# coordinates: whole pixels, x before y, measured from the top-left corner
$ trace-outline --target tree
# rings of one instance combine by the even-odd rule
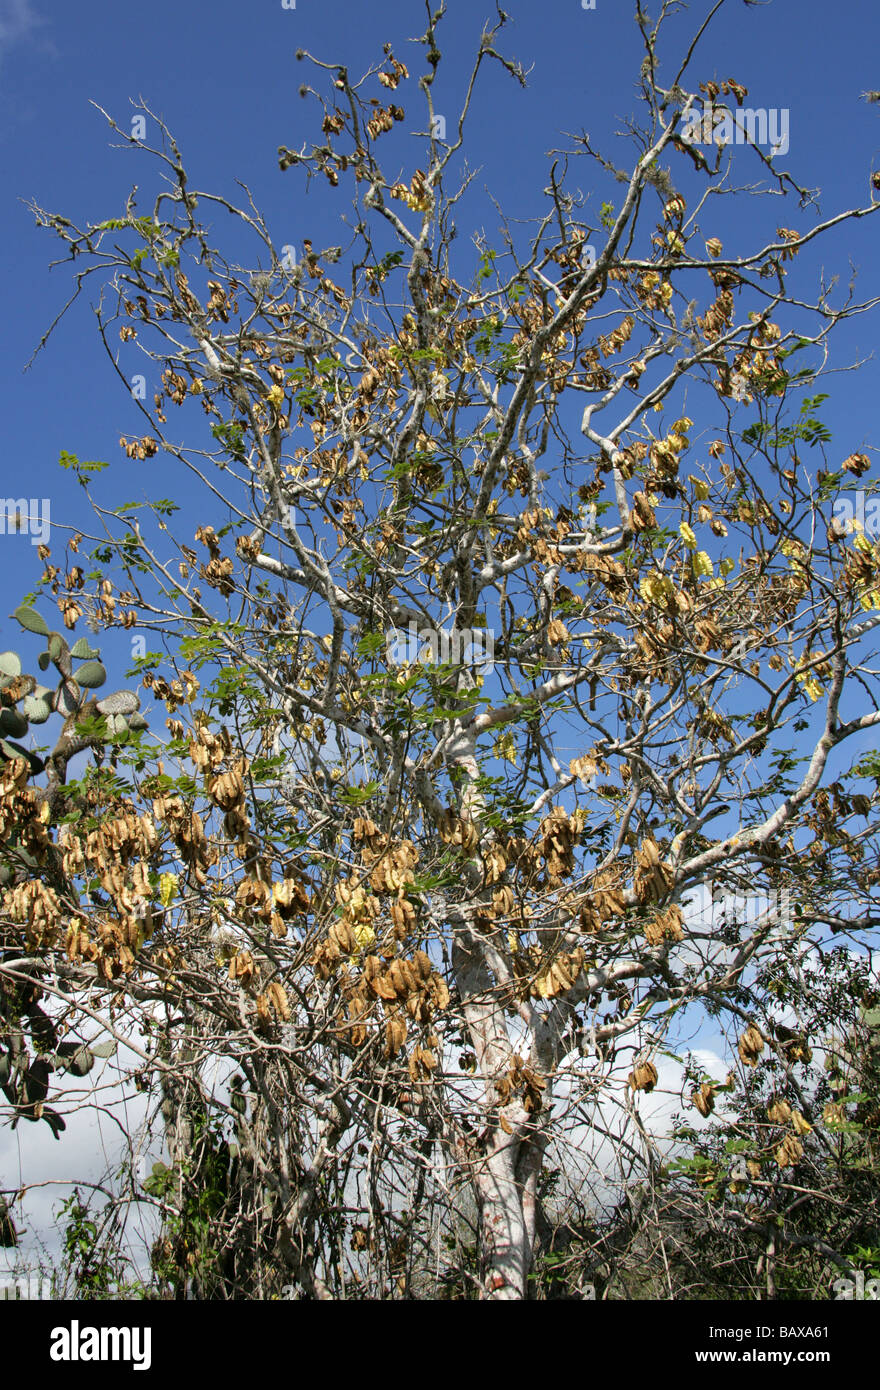
[[[501,218],[496,241],[455,239],[452,213],[466,214],[468,177],[453,183],[475,82],[491,61],[525,80],[499,47],[504,15],[484,34],[452,139],[441,138],[432,105],[444,5],[428,13],[420,91],[430,133],[417,147],[397,135],[410,73],[391,48],[363,80],[300,52],[314,71],[322,137],[310,150],[279,149],[279,166],[354,192],[348,245],[280,254],[257,210],[193,188],[172,132],[144,106],[160,143],[125,138],[158,160],[166,181],[153,206],[82,227],[33,205],[75,259],[77,290],[100,279],[99,329],[118,372],[132,343],[158,373],[143,432],[121,439],[127,459],[173,456],[198,499],[195,536],[173,536],[174,501],[105,506],[88,467],[66,456],[94,503],[101,533],[85,538],[93,573],[54,556],[42,579],[67,621],[150,630],[166,646],[135,661],[142,684],[169,713],[164,747],[123,733],[106,800],[75,824],[62,794],[50,818],[65,883],[26,970],[43,978],[64,943],[70,987],[90,981],[94,924],[147,923],[107,984],[116,1037],[144,1028],[137,1085],[156,1089],[171,1159],[137,1196],[157,1203],[165,1225],[153,1259],[166,1288],[213,1297],[267,1296],[287,1284],[310,1297],[525,1297],[552,1239],[552,1187],[579,1166],[601,1185],[652,1177],[659,1162],[637,1108],[658,1082],[658,1064],[703,1014],[728,1022],[744,1063],[785,1054],[762,1009],[762,987],[779,960],[841,928],[863,949],[875,929],[876,845],[867,767],[846,768],[877,723],[871,639],[880,606],[880,548],[831,511],[850,476],[865,484],[866,454],[833,455],[816,388],[831,329],[877,303],[788,288],[795,258],[815,240],[875,211],[876,202],[726,250],[717,194],[736,199],[729,149],[694,140],[698,105],[722,129],[748,95],[737,81],[692,83],[696,47],[687,49],[669,89],[658,85],[660,25],[636,12],[645,47],[635,159],[624,172],[580,138],[551,168],[546,211],[527,232]],[[750,920],[695,922],[687,897],[708,884],[749,891]],[[799,221],[809,195],[750,135],[746,151]],[[598,212],[568,186],[567,161],[589,158],[614,191]],[[49,873],[40,863],[6,893],[7,951],[31,922],[22,894]],[[224,255],[201,219],[220,204],[237,228]],[[383,173],[383,138],[413,172]],[[170,402],[193,432],[184,446],[166,419]],[[97,909],[86,897],[95,873],[108,900]]]
[[[697,1243],[709,1268],[714,1264],[720,1296],[813,1298],[853,1272],[876,1273],[880,1175],[877,1164],[878,1099],[876,979],[866,962],[837,945],[828,951],[781,952],[772,972],[791,986],[803,1032],[777,1022],[771,1035],[773,1054],[761,1068],[751,1058],[732,1093],[704,1079],[691,1100],[704,1116],[720,1111],[700,1136],[685,1122],[678,1134],[694,1143],[692,1152],[672,1165],[678,1172],[667,1186],[668,1209],[681,1220],[685,1209],[694,1246],[688,1272],[692,1280]],[[810,1038],[821,1047],[822,1069],[816,1075]],[[768,1018],[779,1014],[778,1000],[766,1000]],[[767,986],[767,973],[757,987]]]

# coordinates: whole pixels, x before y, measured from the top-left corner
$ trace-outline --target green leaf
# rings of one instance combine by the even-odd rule
[[[86,638],[80,637],[71,649],[71,656],[78,660],[92,660],[97,659],[100,655],[100,649],[92,649],[89,644]]]
[[[378,788],[378,782],[370,781],[363,788],[353,787],[348,787],[339,792],[339,799],[345,804],[356,807],[368,802],[375,794]]]
[[[383,650],[386,644],[386,639],[384,634],[371,632],[362,637],[358,643],[358,655],[365,658],[373,657]]]
[[[49,624],[34,608],[23,605],[13,613],[13,618],[30,632],[39,632],[40,637],[49,637]]]
[[[174,1178],[173,1170],[160,1161],[154,1164],[151,1175],[143,1183],[144,1190],[150,1195],[161,1197],[168,1189]]]
[[[77,668],[74,673],[74,678],[80,686],[87,688],[97,688],[104,684],[107,678],[107,671],[100,661],[90,661]]]
[[[28,761],[32,774],[36,775],[43,771],[44,763],[38,756],[17,743],[0,738],[0,751],[4,757],[10,760],[19,757],[23,757]]]
[[[16,709],[10,708],[0,709],[0,733],[18,738],[25,736],[28,731],[28,719]]]
[[[31,724],[41,724],[46,722],[52,712],[51,693],[47,691],[45,695],[35,694],[27,696],[21,703],[21,712]],[[45,690],[45,687],[38,687],[38,691]]]
[[[139,709],[139,698],[133,691],[119,690],[108,695],[97,702],[97,707],[100,713],[107,716],[114,715],[130,715]]]
[[[0,653],[0,674],[14,678],[21,674],[21,663],[17,654],[13,651],[9,651]]]

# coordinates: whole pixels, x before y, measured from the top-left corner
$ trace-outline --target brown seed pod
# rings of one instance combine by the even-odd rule
[[[387,1020],[386,1027],[385,1057],[394,1058],[404,1045],[407,1034],[407,1026],[404,1019],[396,1016]]]
[[[803,1147],[799,1140],[792,1134],[788,1134],[776,1149],[774,1155],[779,1168],[794,1166],[803,1156]]]
[[[715,1100],[715,1087],[709,1083],[703,1083],[700,1087],[693,1090],[691,1096],[692,1104],[705,1119],[714,1110]]]
[[[658,1071],[652,1062],[646,1061],[635,1067],[628,1077],[628,1084],[633,1091],[644,1090],[647,1094],[652,1091],[658,1080]]]
[[[758,1059],[765,1046],[763,1035],[757,1025],[751,1023],[739,1040],[738,1051],[740,1058],[746,1065],[753,1067],[757,1065]]]
[[[767,1116],[771,1123],[778,1124],[786,1124],[792,1115],[792,1110],[790,1105],[785,1099],[774,1096],[768,1104],[767,1109]]]
[[[430,958],[424,951],[418,950],[414,953],[413,959],[413,963],[420,977],[424,980],[428,980],[432,972],[432,967]]]

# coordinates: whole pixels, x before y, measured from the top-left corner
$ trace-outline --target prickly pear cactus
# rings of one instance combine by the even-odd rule
[[[20,657],[12,650],[0,654],[0,759],[26,758],[34,775],[43,770],[43,761],[16,741],[25,737],[31,725],[44,724],[54,711],[74,721],[94,692],[106,682],[107,672],[100,660],[100,651],[92,649],[86,639],[80,638],[71,648],[63,634],[50,630],[47,623],[35,609],[22,605],[13,615],[23,629],[47,638],[47,648],[38,658],[39,669],[45,672],[53,665],[59,677],[54,687],[40,683],[31,675],[23,674]],[[122,689],[96,701],[96,711],[107,719],[107,734],[112,737],[130,730],[136,732],[146,728],[146,722],[139,713],[140,698],[133,692]]]
[[[47,768],[43,759],[20,743],[34,726],[44,724],[56,713],[64,719],[61,735],[47,761],[65,764],[67,757],[87,746],[95,746],[127,732],[146,729],[137,694],[123,689],[96,700],[94,694],[108,679],[99,654],[83,637],[71,646],[62,633],[52,631],[37,610],[23,605],[13,615],[24,630],[46,639],[46,648],[37,659],[41,673],[54,668],[55,684],[42,683],[22,670],[21,658],[13,651],[0,652],[0,777],[9,783],[5,791],[11,795],[0,826],[0,891],[17,882],[14,892],[35,889],[35,898],[53,894],[47,865],[48,840],[42,815],[26,827],[14,799],[30,778]],[[83,1078],[93,1068],[96,1058],[110,1056],[116,1044],[61,1040],[52,1017],[39,1007],[40,985],[7,981],[0,974],[0,1090],[12,1108],[14,1127],[21,1119],[47,1122],[57,1140],[66,1126],[62,1117],[45,1104],[52,1072],[64,1072]],[[106,721],[83,743],[72,744],[70,736],[78,721],[98,714]],[[0,1245],[14,1243],[4,1237],[3,1213],[0,1209]],[[30,947],[34,949],[39,933],[32,926]],[[42,811],[52,811],[46,798]],[[48,873],[46,885],[41,878],[41,871]]]
[[[28,984],[15,985],[0,981],[0,1088],[13,1110],[12,1128],[22,1119],[34,1122],[42,1119],[48,1124],[57,1140],[66,1127],[63,1118],[45,1103],[50,1087],[50,1075],[56,1071],[83,1077],[93,1068],[97,1059],[111,1057],[117,1048],[114,1041],[86,1044],[80,1041],[59,1040],[55,1020],[40,1007],[41,991],[40,986]]]

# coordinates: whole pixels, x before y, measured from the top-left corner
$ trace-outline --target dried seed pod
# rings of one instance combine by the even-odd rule
[[[774,1155],[779,1168],[794,1166],[803,1156],[803,1147],[799,1140],[792,1134],[788,1134],[776,1149]]]
[[[757,1025],[751,1023],[739,1040],[738,1051],[741,1060],[747,1065],[752,1067],[756,1066],[759,1057],[765,1046],[763,1035]]]
[[[266,995],[275,1012],[279,1019],[286,1021],[290,1019],[291,1013],[288,997],[285,988],[277,981],[272,981],[266,989]]]
[[[418,950],[414,954],[413,959],[413,963],[418,973],[422,979],[426,981],[430,978],[432,971],[432,967],[430,957],[424,951]]]
[[[387,1020],[386,1031],[385,1056],[389,1058],[394,1058],[404,1045],[407,1034],[407,1026],[404,1019],[396,1016]]]
[[[792,1110],[790,1105],[785,1099],[774,1096],[768,1104],[767,1109],[767,1116],[771,1123],[778,1124],[786,1124],[792,1115]]]
[[[709,1083],[703,1083],[700,1087],[693,1090],[691,1096],[692,1104],[705,1119],[714,1109],[716,1092],[714,1086]]]
[[[647,1094],[652,1091],[658,1080],[658,1072],[652,1061],[645,1061],[635,1067],[628,1077],[628,1084],[633,1091],[644,1090]]]

